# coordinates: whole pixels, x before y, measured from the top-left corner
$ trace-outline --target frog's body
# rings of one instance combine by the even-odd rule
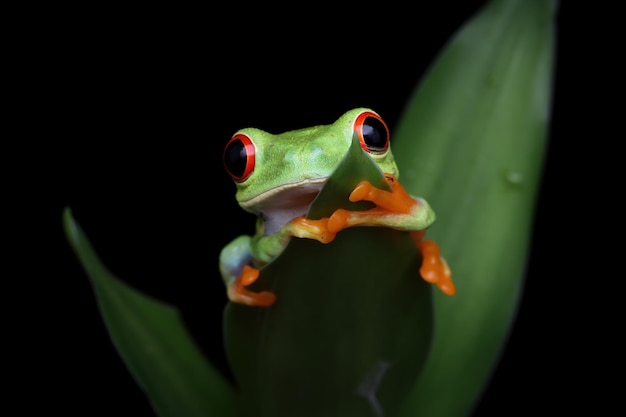
[[[436,283],[449,295],[455,293],[449,270],[434,241],[422,241],[423,231],[435,221],[434,212],[424,200],[410,196],[397,181],[398,170],[389,146],[389,129],[376,113],[369,109],[359,108],[347,112],[334,123],[273,135],[258,129],[250,128],[239,130],[228,143],[224,152],[225,166],[237,184],[236,198],[242,208],[258,216],[256,236],[240,236],[224,248],[220,256],[220,269],[231,301],[258,306],[270,306],[275,300],[274,294],[268,292],[254,293],[244,288],[256,280],[259,267],[275,258],[284,248],[291,237],[310,238],[325,243],[332,241],[338,231],[351,226],[382,226],[411,231],[424,258],[420,272],[427,281]],[[379,190],[364,180],[350,195],[350,201],[366,200],[375,203],[378,207],[363,211],[336,210],[329,218],[311,220],[304,217],[310,204],[347,153],[356,131],[363,149],[383,171],[391,191]]]

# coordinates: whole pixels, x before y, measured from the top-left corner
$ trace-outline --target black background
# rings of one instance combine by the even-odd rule
[[[221,339],[221,313],[227,298],[216,267],[219,250],[234,237],[253,231],[254,219],[236,206],[233,183],[222,168],[221,153],[225,141],[240,127],[255,126],[274,133],[333,121],[347,109],[363,105],[377,110],[392,128],[414,86],[453,33],[486,1],[450,1],[424,6],[396,8],[391,5],[365,6],[339,19],[335,10],[277,10],[270,19],[260,15],[269,11],[212,9],[80,10],[76,18],[54,9],[63,19],[47,23],[24,53],[25,92],[21,98],[33,116],[22,126],[21,135],[28,140],[36,184],[26,193],[35,200],[32,224],[42,225],[35,238],[27,237],[23,250],[42,252],[25,267],[43,267],[33,282],[26,273],[22,316],[27,317],[25,345],[36,359],[32,369],[16,378],[15,387],[27,389],[35,400],[45,396],[45,407],[68,415],[117,414],[121,411],[137,416],[152,415],[146,398],[131,377],[108,338],[88,280],[66,242],[61,227],[61,210],[69,205],[108,267],[129,284],[179,308],[199,347],[225,372]],[[557,15],[557,62],[553,116],[525,289],[516,323],[500,363],[475,416],[509,415],[512,408],[522,415],[536,411],[561,411],[573,392],[577,373],[563,357],[574,337],[568,324],[581,318],[562,306],[564,278],[553,271],[562,260],[552,250],[560,245],[561,208],[562,152],[574,84],[563,69],[577,61],[573,44],[574,22],[566,3]],[[41,405],[34,401],[22,404],[27,409]]]

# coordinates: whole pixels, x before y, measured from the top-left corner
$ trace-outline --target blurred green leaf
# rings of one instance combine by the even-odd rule
[[[198,417],[215,416],[226,417],[234,415],[234,391],[217,371],[211,367],[185,330],[185,326],[176,310],[135,290],[115,277],[101,262],[81,228],[72,218],[71,211],[67,207],[63,217],[66,236],[90,279],[105,323],[116,348],[137,381],[147,394],[154,408],[161,417]]]
[[[556,4],[547,0],[495,0],[470,21],[449,43],[409,102],[394,135],[393,149],[401,172],[400,180],[411,193],[426,198],[437,213],[438,220],[427,235],[438,242],[451,267],[457,287],[456,297],[435,296],[436,327],[432,354],[402,416],[463,416],[469,413],[482,392],[498,358],[515,314],[524,274],[535,204],[544,155],[552,92],[553,22]]]
[[[334,241],[326,245],[308,239],[293,239],[281,256],[261,270],[260,278],[254,285],[257,290],[269,289],[277,295],[277,302],[270,308],[256,308],[229,303],[225,311],[225,340],[231,366],[241,388],[241,416],[309,416],[376,417],[395,414],[422,368],[430,345],[432,325],[432,288],[419,277],[420,256],[408,233],[382,228],[355,228],[341,231]],[[380,171],[354,140],[350,151],[311,207],[309,218],[327,216],[344,203],[357,183],[366,178],[382,187],[386,185]]]

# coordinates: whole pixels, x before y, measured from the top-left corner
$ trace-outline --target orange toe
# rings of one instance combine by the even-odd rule
[[[259,275],[259,270],[255,268],[245,265],[241,274],[232,284],[228,286],[227,292],[229,300],[233,302],[250,306],[263,307],[268,307],[274,304],[276,300],[276,295],[268,291],[264,291],[256,293],[244,288],[256,281]]]
[[[259,270],[248,265],[244,265],[242,272],[238,279],[239,279],[241,286],[248,286],[255,282],[258,278],[259,274]]]

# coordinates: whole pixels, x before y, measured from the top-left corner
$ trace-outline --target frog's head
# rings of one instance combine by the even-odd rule
[[[364,151],[376,162],[383,172],[398,176],[397,168],[389,146],[389,129],[380,116],[372,110],[364,108],[357,108],[347,112],[332,124],[312,127],[274,135],[258,129],[250,128],[239,130],[230,140],[225,147],[224,158],[225,167],[234,180],[237,186],[236,198],[242,208],[265,218],[267,227],[271,229],[278,228],[293,218],[305,214],[309,206],[326,181],[345,156],[356,133]]]

